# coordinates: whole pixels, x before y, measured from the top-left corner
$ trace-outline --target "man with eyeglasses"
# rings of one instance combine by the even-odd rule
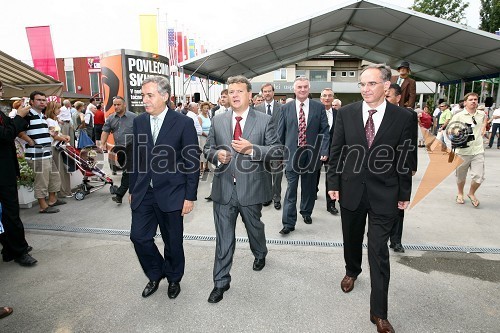
[[[122,165],[122,176],[120,186],[116,191],[115,196],[111,199],[118,204],[122,204],[122,199],[129,187],[129,176],[132,154],[132,146],[133,122],[137,115],[134,113],[126,110],[126,103],[123,97],[119,96],[113,98],[114,112],[107,118],[102,129],[101,143],[101,147],[103,150],[107,150],[107,141],[110,133],[113,133],[113,136],[115,145],[113,150],[117,155],[119,164]]]
[[[340,284],[343,292],[348,293],[353,290],[355,281],[361,272],[362,251],[366,222],[368,216],[368,258],[370,266],[371,289],[370,306],[370,321],[376,325],[378,332],[395,332],[387,318],[388,306],[388,293],[390,274],[389,253],[387,244],[392,227],[399,220],[398,209],[406,209],[409,205],[412,183],[412,172],[408,156],[412,148],[412,137],[414,122],[411,113],[386,101],[385,91],[389,89],[391,77],[391,68],[382,64],[368,65],[361,73],[359,84],[363,101],[349,104],[338,111],[330,151],[328,177],[328,192],[332,200],[340,200],[342,226],[344,246],[344,259],[346,263],[346,273]]]
[[[472,92],[464,95],[464,110],[456,114],[451,118],[450,125],[450,132],[457,125],[465,126],[470,125],[475,139],[466,143],[467,147],[461,148],[456,148],[455,152],[464,162],[456,168],[456,173],[458,192],[456,198],[456,204],[464,204],[464,189],[468,171],[470,170],[471,176],[471,183],[469,191],[467,195],[473,206],[477,208],[480,203],[475,194],[477,190],[484,180],[484,151],[483,136],[486,131],[487,116],[484,111],[477,109],[478,105],[478,95]]]

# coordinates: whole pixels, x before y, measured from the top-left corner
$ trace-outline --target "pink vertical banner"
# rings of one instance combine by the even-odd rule
[[[51,38],[50,27],[48,26],[39,26],[35,27],[26,27],[26,31],[27,35],[33,62],[34,64],[34,68],[41,72],[50,76],[57,80],[58,80],[58,75],[56,61]]]

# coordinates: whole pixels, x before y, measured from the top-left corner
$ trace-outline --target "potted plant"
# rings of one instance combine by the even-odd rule
[[[35,175],[33,171],[29,166],[25,158],[24,159],[24,154],[20,154],[18,149],[18,153],[17,157],[19,165],[20,171],[20,175],[17,179],[18,195],[20,207],[27,208],[32,208],[32,203],[36,200],[34,196],[34,185]]]

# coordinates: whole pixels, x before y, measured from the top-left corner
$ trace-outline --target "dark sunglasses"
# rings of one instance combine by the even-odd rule
[[[475,116],[472,116],[472,120],[474,125],[477,125],[477,123],[474,117]]]

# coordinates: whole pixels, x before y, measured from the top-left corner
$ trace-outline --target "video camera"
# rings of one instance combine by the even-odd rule
[[[473,132],[472,124],[460,122],[453,122],[447,126],[447,133],[450,140],[452,144],[452,149],[461,148],[466,148],[468,147],[467,143],[471,141],[475,140]]]

